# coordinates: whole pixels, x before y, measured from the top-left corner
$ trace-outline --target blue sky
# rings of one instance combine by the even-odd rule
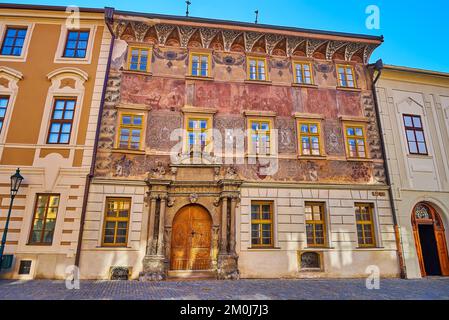
[[[449,47],[449,1],[445,0],[346,0],[340,1],[328,0],[191,0],[192,4],[190,8],[190,16],[250,22],[254,22],[254,10],[259,9],[259,23],[336,31],[376,35],[384,35],[386,41],[372,56],[372,61],[382,58],[384,63],[445,72],[449,72],[449,61],[448,57]],[[136,0],[132,1],[114,0],[47,0],[41,1],[27,0],[25,1],[10,1],[16,3],[62,5],[75,5],[83,7],[100,7],[109,6],[121,10],[179,15],[185,15],[185,0]],[[365,25],[366,17],[365,10],[368,5],[377,5],[380,10],[380,30],[368,30]]]

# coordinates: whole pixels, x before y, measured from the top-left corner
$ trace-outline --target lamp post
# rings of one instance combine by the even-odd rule
[[[0,271],[1,271],[3,259],[4,248],[6,243],[7,235],[12,207],[14,199],[17,194],[21,184],[24,178],[20,175],[20,170],[18,167],[15,174],[11,176],[10,202],[10,204],[6,221],[2,238],[0,250]]]

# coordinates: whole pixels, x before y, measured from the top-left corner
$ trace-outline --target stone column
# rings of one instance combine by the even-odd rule
[[[159,194],[151,195],[150,222],[148,242],[149,242],[147,252],[143,260],[143,270],[139,276],[139,281],[158,281],[166,279],[165,260],[165,254],[163,253],[164,235],[166,196]],[[157,214],[156,209],[157,205],[157,201],[160,201],[159,212],[159,223],[157,233],[156,235],[154,231],[156,223],[155,219]]]
[[[236,205],[237,199],[234,195],[231,199],[231,210],[230,229],[230,252],[231,254],[235,254],[236,239],[236,218],[235,220],[236,212]]]
[[[149,219],[148,230],[147,235],[148,233],[146,254],[148,255],[150,254],[154,254],[153,250],[154,232],[155,217],[156,211],[155,213],[156,205],[156,197],[152,196],[150,198],[150,210]]]
[[[228,199],[227,197],[223,197],[222,201],[222,205],[221,226],[221,239],[220,254],[223,254],[227,253],[227,246],[228,242],[227,235],[227,211]]]
[[[165,220],[166,199],[166,198],[167,197],[163,196],[160,201],[161,201],[160,205],[159,222],[158,238],[157,253],[158,256],[164,256],[164,250],[163,252],[164,246],[164,240]]]

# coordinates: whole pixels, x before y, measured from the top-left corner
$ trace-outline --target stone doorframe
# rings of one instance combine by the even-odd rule
[[[236,251],[236,208],[240,199],[240,188],[242,181],[238,179],[236,174],[229,174],[233,169],[228,168],[225,174],[221,176],[221,167],[216,165],[200,166],[177,165],[171,167],[171,174],[166,174],[165,168],[158,168],[152,171],[146,180],[148,188],[146,202],[149,210],[146,249],[146,254],[143,260],[143,270],[138,278],[142,281],[157,281],[166,279],[170,264],[171,252],[171,239],[172,223],[177,212],[183,207],[190,204],[197,204],[202,206],[210,213],[212,220],[211,266],[218,279],[239,279],[238,258]]]

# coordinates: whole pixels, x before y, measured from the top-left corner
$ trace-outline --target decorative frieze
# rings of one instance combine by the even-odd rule
[[[198,36],[203,48],[209,48],[212,41],[221,41],[221,46],[226,51],[230,51],[235,41],[242,36],[244,49],[248,53],[253,52],[255,44],[260,42],[262,48],[266,54],[272,54],[274,49],[281,41],[285,41],[286,45],[287,56],[291,56],[299,46],[306,40],[305,48],[307,57],[312,57],[317,50],[325,46],[325,59],[332,60],[337,50],[345,48],[345,60],[350,61],[355,54],[360,52],[360,58],[364,63],[368,62],[371,54],[378,44],[368,42],[358,42],[335,40],[330,40],[313,38],[313,34],[308,38],[293,36],[286,36],[282,34],[232,30],[215,28],[200,27],[181,25],[155,23],[150,19],[146,22],[119,18],[114,21],[113,30],[118,38],[127,37],[139,42],[143,42],[148,31],[154,24],[158,39],[158,44],[164,46],[173,32],[179,35],[179,46],[182,48],[187,48],[191,39]]]

